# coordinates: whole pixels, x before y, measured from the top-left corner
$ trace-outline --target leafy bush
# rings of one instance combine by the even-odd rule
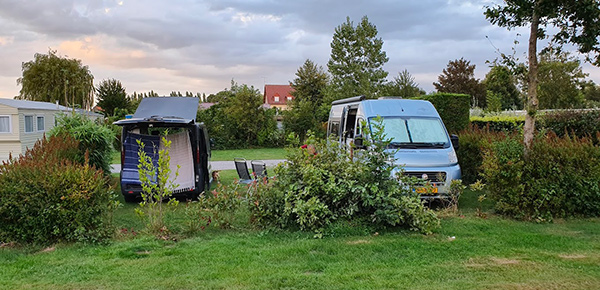
[[[457,154],[462,174],[462,180],[464,184],[471,184],[482,178],[482,171],[481,166],[484,158],[483,153],[491,147],[493,143],[505,139],[509,135],[514,137],[517,133],[508,134],[507,132],[503,131],[499,132],[494,130],[491,130],[487,127],[482,129],[475,125],[471,125],[470,128],[459,133],[459,149],[457,150]]]
[[[445,125],[449,133],[457,133],[467,128],[469,123],[470,96],[462,94],[438,93],[418,97],[416,98],[430,101],[434,105]]]
[[[73,113],[73,114],[60,116],[57,120],[58,124],[49,133],[50,136],[57,136],[65,133],[74,137],[79,143],[79,152],[77,161],[83,164],[85,155],[87,150],[89,156],[89,163],[90,165],[102,170],[106,173],[110,173],[110,164],[111,160],[112,144],[114,137],[112,130],[105,126],[97,123],[83,115]]]
[[[418,196],[412,193],[410,181],[402,176],[403,185],[391,174],[399,169],[388,162],[392,155],[384,150],[390,142],[385,140],[380,126],[372,136],[374,141],[368,150],[355,151],[354,156],[333,141],[317,140],[311,135],[301,148],[290,149],[286,163],[278,166],[275,170],[277,178],[267,183],[256,184],[256,190],[250,196],[250,208],[254,221],[263,226],[298,227],[303,230],[321,232],[335,220],[360,220],[380,227],[393,226],[403,226],[425,233],[430,233],[439,226],[439,221],[434,213],[425,207]]]
[[[564,136],[567,134],[579,137],[592,137],[595,144],[600,144],[600,138],[597,137],[596,132],[600,132],[600,110],[566,110],[564,111],[558,111],[546,113],[538,118],[539,122],[536,124],[539,129],[544,129],[552,131],[559,136]]]
[[[588,138],[566,137],[561,138],[551,132],[546,135],[540,135],[535,139],[527,159],[523,155],[523,146],[519,138],[509,138],[495,143],[485,154],[483,167],[491,197],[496,201],[496,207],[499,212],[518,218],[540,220],[549,220],[555,217],[564,217],[577,215],[586,216],[600,216],[600,147],[594,146]]]
[[[521,132],[524,125],[525,120],[525,116],[487,116],[483,117],[473,116],[470,120],[471,125],[480,129],[485,129],[490,131],[503,132]]]
[[[0,240],[40,244],[44,245],[62,241],[69,242],[98,242],[110,237],[110,211],[113,204],[107,178],[101,172],[89,166],[86,158],[83,165],[73,161],[79,158],[78,142],[68,135],[61,135],[40,140],[22,156],[4,163],[0,168]]]

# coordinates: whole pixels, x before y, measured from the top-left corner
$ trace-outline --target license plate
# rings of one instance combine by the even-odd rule
[[[437,194],[438,192],[438,188],[436,187],[419,187],[415,189],[415,192],[419,194]]]

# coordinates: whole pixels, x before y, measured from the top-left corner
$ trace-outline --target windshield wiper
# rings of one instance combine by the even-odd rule
[[[407,142],[391,142],[390,145],[391,146],[395,148],[402,148],[411,149],[415,149],[419,148],[413,143]]]
[[[445,148],[447,143],[441,142],[427,143],[425,142],[391,142],[390,145],[396,148],[416,149],[421,148]]]

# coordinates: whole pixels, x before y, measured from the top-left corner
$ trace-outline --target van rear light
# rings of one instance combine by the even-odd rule
[[[129,194],[133,194],[133,191],[128,191]]]
[[[197,150],[197,158],[196,162],[199,163],[200,161],[200,151],[198,147]]]
[[[125,154],[125,148],[122,147],[121,150],[121,162],[122,166],[124,164]]]

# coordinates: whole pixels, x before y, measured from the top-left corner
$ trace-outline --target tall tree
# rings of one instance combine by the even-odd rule
[[[578,108],[583,106],[584,96],[579,87],[586,75],[582,70],[579,60],[569,57],[568,53],[564,52],[561,53],[550,50],[541,53],[539,56],[539,82],[538,87],[539,105],[540,109]]]
[[[63,57],[57,55],[55,50],[49,50],[47,54],[35,53],[34,60],[22,63],[22,77],[17,79],[17,84],[22,85],[18,99],[49,102],[57,102],[62,105],[71,107],[76,106],[86,109],[90,109],[94,101],[94,93],[93,76],[88,67],[83,65],[80,60]]]
[[[447,66],[438,78],[438,82],[434,82],[433,84],[438,92],[465,94],[471,95],[471,106],[485,108],[486,106],[486,101],[485,86],[480,81],[474,77],[474,73],[476,66],[469,63],[471,62],[463,58],[448,62]]]
[[[388,96],[397,96],[405,98],[413,98],[422,95],[426,94],[426,92],[420,88],[418,84],[415,81],[414,77],[405,69],[396,76],[394,77],[393,81],[388,82],[385,86],[384,94]]]
[[[535,127],[535,117],[538,107],[538,98],[537,94],[538,80],[537,41],[546,37],[546,31],[549,25],[559,30],[553,37],[553,42],[561,46],[567,43],[575,45],[580,53],[586,54],[586,59],[596,65],[600,65],[600,44],[598,38],[600,34],[600,0],[505,0],[503,5],[497,5],[493,7],[487,7],[485,13],[486,18],[493,24],[510,29],[529,25],[530,31],[528,55],[529,75],[528,79],[527,112],[524,128],[524,140],[526,157],[533,140]]]
[[[100,106],[104,112],[105,116],[114,116],[115,109],[129,109],[129,100],[126,93],[125,89],[122,85],[121,82],[115,79],[107,79],[102,81],[97,85],[96,90],[98,101],[98,106]]]
[[[307,59],[301,67],[296,72],[296,78],[290,83],[293,90],[291,93],[295,98],[289,105],[289,110],[283,111],[283,125],[286,131],[295,133],[299,135],[303,140],[307,131],[310,130],[317,133],[324,133],[322,129],[321,123],[327,121],[328,111],[324,114],[320,108],[322,105],[325,92],[329,79],[327,74],[322,67]]]
[[[490,96],[497,96],[500,101],[500,109],[504,110],[513,109],[523,109],[523,102],[516,84],[515,76],[513,75],[508,67],[496,64],[490,69],[483,82],[486,88],[488,97]]]
[[[331,54],[328,63],[328,70],[332,77],[331,84],[333,87],[334,99],[363,95],[373,98],[378,96],[388,74],[382,67],[389,60],[384,51],[382,51],[383,41],[381,38],[377,38],[377,30],[374,24],[370,23],[367,16],[364,16],[356,27],[348,16],[346,22],[336,27],[331,44]]]

